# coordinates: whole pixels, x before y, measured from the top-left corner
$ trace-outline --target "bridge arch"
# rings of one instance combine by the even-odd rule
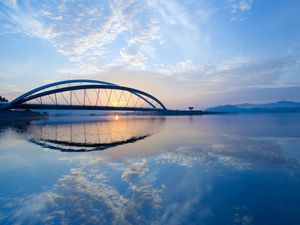
[[[32,109],[60,109],[83,110],[109,110],[132,111],[153,111],[166,110],[166,108],[162,102],[150,94],[140,90],[107,82],[95,80],[78,79],[76,80],[68,80],[47,84],[29,91],[21,95],[6,105],[2,106],[2,109],[11,109],[15,108]]]

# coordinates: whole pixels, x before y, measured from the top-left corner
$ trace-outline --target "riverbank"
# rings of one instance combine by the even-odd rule
[[[33,112],[29,110],[19,111],[8,110],[6,111],[0,111],[0,122],[6,121],[17,120],[34,120],[45,119],[49,117],[48,113],[44,112],[43,113],[37,112]]]

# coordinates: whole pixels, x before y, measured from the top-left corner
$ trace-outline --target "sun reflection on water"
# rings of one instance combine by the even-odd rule
[[[151,121],[145,119],[130,117],[121,120],[118,115],[116,115],[106,121],[83,122],[56,124],[33,124],[27,127],[26,135],[30,141],[43,147],[64,151],[89,151],[102,150],[113,147],[142,140],[151,135],[159,128],[163,120],[162,118],[152,118]]]

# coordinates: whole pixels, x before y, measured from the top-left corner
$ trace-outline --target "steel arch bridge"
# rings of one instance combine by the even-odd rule
[[[153,96],[143,91],[103,81],[93,80],[78,79],[76,80],[67,80],[48,84],[34,89],[14,99],[13,101],[0,105],[0,110],[17,109],[39,109],[72,110],[107,110],[130,111],[160,111],[167,110],[163,103]]]

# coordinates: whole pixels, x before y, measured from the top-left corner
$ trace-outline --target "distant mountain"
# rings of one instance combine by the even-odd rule
[[[274,103],[256,104],[251,104],[247,103],[231,105],[224,105],[212,107],[205,110],[205,111],[214,112],[235,113],[286,113],[291,112],[296,113],[300,113],[300,103],[288,101],[279,101]]]
[[[300,103],[293,102],[289,101],[279,101],[274,103],[258,104],[250,104],[248,103],[234,105],[237,107],[240,108],[279,108],[277,107],[284,108],[295,108],[300,107]]]
[[[295,102],[300,102],[300,86],[296,86],[292,87],[277,87],[269,88],[271,87],[263,88],[259,87],[251,88],[246,88],[235,90],[221,92],[209,93],[201,94],[174,99],[173,101],[169,101],[167,105],[171,108],[187,108],[192,105],[195,109],[201,109],[210,107],[215,106],[223,105],[225,103],[229,104],[246,103],[261,103],[276,102],[279,100],[285,100]]]

